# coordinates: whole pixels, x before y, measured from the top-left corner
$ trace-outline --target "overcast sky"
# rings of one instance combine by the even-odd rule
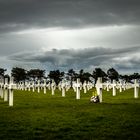
[[[112,67],[116,69],[121,73],[129,73],[140,72],[140,0],[0,0],[0,67],[8,69],[9,72],[12,67],[21,67],[26,69],[35,68],[46,69],[46,71],[57,69],[64,71],[66,71],[71,68],[76,70],[83,69],[92,72],[97,67],[101,67],[104,71]]]

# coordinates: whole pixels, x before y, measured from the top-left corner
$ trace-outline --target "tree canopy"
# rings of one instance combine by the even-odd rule
[[[73,80],[75,82],[78,77],[83,84],[84,81],[88,81],[87,82],[91,80],[91,78],[94,78],[96,83],[98,77],[102,77],[103,81],[103,82],[109,79],[112,80],[110,81],[122,79],[128,82],[130,82],[134,79],[140,79],[140,75],[139,73],[135,73],[128,75],[120,75],[118,71],[116,69],[112,68],[108,69],[106,74],[101,68],[95,68],[92,73],[86,72],[82,69],[78,72],[72,69],[69,69],[68,72],[60,72],[60,70],[54,70],[49,72],[48,77],[48,78],[53,79],[56,83],[57,85],[62,79],[66,79],[70,81],[71,81],[71,85]],[[27,70],[23,68],[17,67],[13,67],[11,71],[11,76],[13,76],[16,82],[28,80],[34,80],[46,78],[45,74],[45,70],[37,69],[33,69]],[[9,78],[9,75],[4,73],[7,71],[5,70],[7,69],[1,68],[0,69],[0,76],[6,78],[4,77]]]
[[[95,69],[92,74],[92,76],[95,80],[95,84],[96,82],[98,77],[102,77],[102,78],[104,82],[107,78],[107,74],[100,68],[95,68]]]
[[[107,72],[108,77],[111,81],[115,80],[118,81],[119,77],[119,73],[113,68],[110,68]]]
[[[49,75],[48,76],[49,78],[54,80],[57,85],[63,78],[64,74],[64,72],[60,72],[59,70],[53,70],[55,71],[50,71]]]
[[[0,68],[0,76],[4,77],[6,69],[2,68]]]
[[[17,67],[14,67],[11,71],[11,76],[13,76],[15,81],[17,82],[22,81],[24,81],[27,77],[27,71],[25,69]]]
[[[32,80],[44,78],[45,76],[45,70],[36,69],[32,69],[28,71],[27,72],[27,77],[30,79],[34,79]]]

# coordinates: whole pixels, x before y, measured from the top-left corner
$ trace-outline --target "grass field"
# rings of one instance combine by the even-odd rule
[[[103,104],[97,103],[90,103],[89,100],[92,94],[92,91],[88,91],[87,95],[81,92],[81,99],[76,101],[75,97],[75,93],[71,89],[66,93],[66,97],[61,97],[61,91],[56,90],[54,97],[49,90],[45,96],[42,91],[41,93],[34,93],[26,91],[14,91],[14,107],[9,107],[7,103],[0,99],[0,140],[30,140],[34,139],[47,140],[55,140],[59,139],[64,140],[123,140],[140,140],[140,98],[134,100],[133,93],[135,92],[131,89],[121,93],[118,92],[116,97],[112,97],[112,91],[109,92],[103,91]]]

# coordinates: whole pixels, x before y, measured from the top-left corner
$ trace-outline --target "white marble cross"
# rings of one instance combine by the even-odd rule
[[[44,81],[43,86],[44,90],[44,94],[46,94],[46,79],[42,80]]]
[[[102,102],[102,87],[103,89],[102,78],[100,77],[98,77],[98,79],[95,86],[96,86],[97,94],[98,94],[100,103]]]
[[[35,81],[32,81],[31,83],[32,91],[35,92]]]
[[[87,89],[88,91],[94,87],[94,84],[88,81],[87,85]]]
[[[85,80],[83,84],[84,93],[87,93],[87,82]]]
[[[116,96],[116,80],[113,80],[112,86],[113,88],[113,96]]]
[[[24,81],[20,82],[20,86],[21,90],[24,90],[24,82],[22,82]]]
[[[76,99],[80,99],[80,90],[81,84],[80,83],[80,79],[77,79],[77,82],[75,83],[76,91]]]
[[[4,89],[3,91],[4,85],[4,79],[2,77],[0,80],[0,95],[3,100],[4,96]]]
[[[126,82],[124,80],[122,86],[124,91],[125,89],[126,91]]]
[[[68,91],[71,87],[71,86],[70,82],[66,81],[68,82],[65,82],[66,86],[66,91]]]
[[[26,86],[27,86],[28,91],[32,90],[31,89],[31,83],[32,82],[28,81]]]
[[[62,97],[65,97],[65,93],[66,85],[65,81],[62,81],[61,85],[62,93]]]
[[[109,85],[110,85],[108,80],[106,84],[107,88],[107,91],[109,91]]]
[[[58,88],[61,92],[61,86],[62,82],[63,81],[59,82],[58,87]]]
[[[13,91],[15,87],[14,80],[14,78],[12,77],[10,77],[9,90],[9,106],[13,106]]]
[[[56,94],[54,93],[56,86],[55,82],[53,81],[55,80],[52,80],[51,87],[52,91],[52,95]]]
[[[8,78],[5,78],[4,91],[4,100],[5,102],[8,101]]]
[[[50,91],[51,87],[51,85],[50,81],[47,85],[47,87]]]
[[[76,82],[74,80],[72,83],[72,87],[74,91],[75,93],[76,91],[76,85],[75,87]]]
[[[26,92],[27,88],[27,81],[25,81],[24,85],[24,89]]]
[[[134,98],[138,98],[139,88],[140,87],[137,79],[135,79],[134,82]]]
[[[39,90],[37,90],[39,94],[40,92],[40,80],[38,80],[37,83],[37,89]]]
[[[120,90],[118,91],[122,92],[122,80],[119,81],[119,86],[120,88],[119,87]]]

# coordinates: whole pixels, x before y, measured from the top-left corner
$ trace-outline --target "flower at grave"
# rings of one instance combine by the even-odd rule
[[[97,103],[99,102],[99,96],[97,95],[97,91],[93,91],[92,95],[93,94],[94,95],[90,98],[90,102]]]

